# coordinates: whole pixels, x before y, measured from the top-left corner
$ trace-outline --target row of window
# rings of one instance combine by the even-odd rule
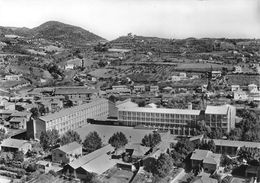
[[[136,117],[148,117],[155,118],[153,117],[162,118],[172,118],[189,119],[195,119],[196,117],[195,115],[191,115],[187,114],[188,115],[178,114],[172,114],[156,113],[152,113],[136,112],[132,112],[120,111],[119,114],[119,118],[124,116],[133,117],[133,118]]]

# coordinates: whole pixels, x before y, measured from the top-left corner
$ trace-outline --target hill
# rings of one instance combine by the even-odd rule
[[[45,23],[44,23],[37,27],[31,29],[23,27],[22,28],[12,27],[1,27],[0,25],[0,35],[4,36],[5,35],[16,35],[25,37],[36,38],[41,38],[45,39],[49,41],[57,41],[62,43],[66,45],[85,45],[91,43],[95,43],[101,41],[105,41],[105,39],[80,27],[75,26],[55,21],[49,21]]]
[[[64,43],[76,45],[80,45],[90,43],[102,41],[106,40],[105,39],[80,27],[75,26],[55,21],[50,21],[32,29],[31,30],[35,38],[41,38],[52,41],[60,41]]]

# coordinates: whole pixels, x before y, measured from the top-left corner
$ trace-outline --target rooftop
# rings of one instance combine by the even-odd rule
[[[109,152],[114,151],[114,149],[110,144],[108,145],[107,145],[93,152],[79,158],[70,163],[69,162],[69,166],[73,168],[74,169],[76,169],[80,167],[97,158],[100,156],[101,156],[108,153]],[[100,166],[101,164],[99,164],[97,165]],[[102,162],[102,166],[103,164]]]
[[[221,154],[216,154],[210,151],[206,150],[196,149],[193,153],[191,157],[192,160],[196,160],[203,161],[203,163],[213,164],[217,164],[221,162],[220,161]]]
[[[214,106],[209,106],[209,105],[206,107],[205,114],[219,114],[223,115],[227,114],[229,106],[228,105]]]
[[[58,87],[56,88],[55,89],[55,94],[58,95],[74,94],[87,94],[96,93],[99,91],[95,89],[90,89],[86,87]]]
[[[123,109],[119,109],[119,111],[125,111],[134,112],[138,112],[155,113],[161,113],[170,114],[168,113],[175,114],[185,114],[194,115],[198,115],[200,114],[200,110],[196,110],[182,109],[176,109],[160,108],[150,108],[140,107],[137,107],[133,108],[129,108]]]
[[[48,121],[62,117],[67,116],[65,115],[71,114],[76,112],[80,112],[79,111],[96,105],[104,102],[108,100],[104,99],[96,99],[95,101],[91,101],[90,103],[83,104],[78,106],[74,106],[74,107],[63,109],[58,112],[57,112],[50,114],[49,114],[45,116],[40,116],[42,117],[38,118],[44,121]]]
[[[18,148],[22,147],[25,143],[29,143],[29,142],[25,140],[21,140],[9,138],[4,140],[3,139],[1,146],[14,148]]]
[[[83,147],[82,146],[82,145],[76,142],[72,142],[72,143],[67,144],[58,148],[60,150],[66,153],[67,154],[68,154],[76,149]]]
[[[216,146],[220,146],[235,147],[243,147],[243,146],[248,147],[259,148],[260,150],[260,142],[256,142],[242,141],[237,141],[227,140],[217,139],[213,139],[214,142]]]

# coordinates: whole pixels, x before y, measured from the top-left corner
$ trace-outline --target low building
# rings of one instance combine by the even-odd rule
[[[241,90],[240,89],[240,85],[231,85],[231,91],[233,92]]]
[[[138,104],[131,101],[130,97],[129,99],[127,99],[123,101],[118,101],[116,102],[116,106],[118,109],[125,108],[129,108],[138,107]]]
[[[81,155],[82,157],[82,145],[76,142],[71,142],[73,143],[70,143],[60,147],[53,150],[52,151],[52,162],[61,163],[62,163],[66,164],[71,162],[75,159],[80,157]]]
[[[30,149],[31,151],[32,147],[31,143],[28,142],[30,141],[16,139],[8,138],[9,139],[4,139],[1,144],[1,150],[7,152],[13,152],[22,151],[25,155]]]
[[[218,183],[218,180],[208,177],[210,176],[201,175],[203,176],[198,176],[194,178],[191,182],[192,183]]]
[[[206,150],[203,150],[197,149],[192,153],[191,160],[192,168],[203,168],[206,173],[213,173],[219,168],[220,162],[221,154],[216,154],[210,151]]]
[[[51,162],[45,161],[39,161],[37,162],[36,163],[37,169],[41,171],[42,172],[47,173],[51,170],[50,166],[51,168]]]
[[[155,85],[151,85],[150,88],[150,92],[154,93],[159,92],[159,86]]]
[[[134,86],[134,92],[145,92],[146,90],[145,89],[145,85],[136,85],[138,86]]]
[[[224,105],[220,106],[207,106],[205,112],[205,119],[206,125],[210,127],[213,130],[217,128],[221,128],[223,131],[224,132],[228,132],[228,134],[231,130],[231,129],[235,128],[235,122],[236,112],[236,108],[230,105]]]
[[[9,127],[15,129],[26,129],[26,125],[28,120],[26,118],[22,117],[14,117],[10,119],[9,122]]]
[[[258,91],[257,86],[256,84],[252,84],[248,85],[248,90],[250,93],[254,93]]]
[[[128,89],[128,86],[124,85],[115,85],[117,86],[112,86],[112,89],[115,90],[124,90]]]
[[[5,80],[12,81],[19,81],[21,76],[22,75],[6,75],[5,78]]]
[[[234,66],[234,70],[233,73],[243,73],[242,67],[240,66]]]
[[[259,181],[260,177],[260,166],[253,166],[249,165],[246,169],[246,172],[245,173],[246,177],[256,177]]]
[[[248,100],[248,94],[244,91],[234,91],[234,100],[237,101],[244,101]]]

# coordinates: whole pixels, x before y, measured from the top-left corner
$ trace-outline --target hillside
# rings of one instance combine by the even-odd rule
[[[51,41],[56,41],[61,42],[66,45],[84,45],[90,43],[95,43],[100,41],[104,41],[105,39],[80,27],[70,25],[55,21],[49,21],[45,23],[44,23],[39,26],[32,29],[27,28],[5,27],[0,27],[0,35],[4,35],[13,34],[20,36],[38,38],[42,38]]]
[[[83,28],[70,25],[55,21],[49,21],[39,26],[34,28],[31,30],[35,38],[42,38],[53,41],[61,41],[65,43],[72,44],[77,44],[77,45],[96,42],[105,40],[106,39],[100,37],[100,36],[95,35],[95,34],[83,29]]]

